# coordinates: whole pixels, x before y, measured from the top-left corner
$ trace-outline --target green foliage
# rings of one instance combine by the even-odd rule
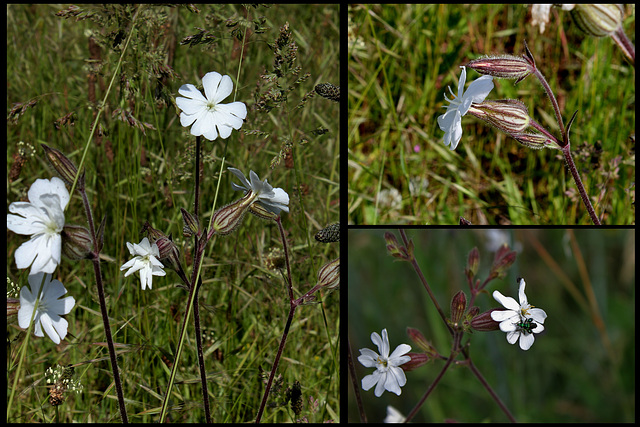
[[[314,85],[325,82],[339,83],[339,6],[284,5],[276,6],[207,5],[199,6],[112,5],[72,6],[62,11],[52,5],[14,5],[7,8],[8,170],[8,203],[24,199],[33,180],[52,176],[39,144],[44,143],[62,151],[79,166],[99,108],[104,108],[84,162],[91,207],[97,222],[107,217],[102,266],[130,421],[155,423],[167,384],[188,294],[172,270],[164,277],[154,277],[153,290],[141,291],[138,275],[125,278],[119,267],[131,258],[125,242],[139,242],[144,221],[175,238],[190,276],[193,240],[183,237],[182,208],[193,211],[194,137],[180,123],[174,100],[181,84],[197,84],[206,73],[214,70],[232,77],[235,91],[223,102],[243,101],[249,110],[243,127],[225,140],[203,141],[204,170],[199,221],[205,227],[213,210],[242,196],[231,188],[227,166],[237,167],[248,176],[251,169],[275,187],[283,187],[290,195],[290,213],[282,216],[288,234],[295,298],[314,286],[319,267],[338,256],[338,244],[320,245],[312,238],[320,228],[339,219],[339,106],[314,94]],[[205,255],[200,303],[201,324],[213,333],[205,346],[212,414],[216,422],[246,422],[254,420],[265,388],[259,371],[270,371],[287,317],[288,297],[282,274],[271,266],[268,254],[282,245],[276,224],[249,215],[231,237],[213,239]],[[59,422],[119,421],[91,264],[64,260],[55,274],[77,301],[68,318],[70,326],[65,345],[56,348],[49,339],[32,339],[28,353],[28,377],[19,381],[21,397],[9,415],[9,420],[49,422],[55,417],[42,385],[31,387],[51,364],[74,365],[86,392],[70,397],[59,410]],[[277,373],[282,375],[282,392],[298,382],[304,402],[299,417],[285,405],[265,410],[264,422],[287,422],[303,417],[313,422],[339,419],[339,298],[336,292],[317,296],[322,302],[298,308]],[[168,420],[197,423],[204,419],[195,344],[192,334],[183,353]],[[269,47],[280,38],[283,27],[288,29],[288,68],[274,78],[274,51]],[[7,239],[8,275],[21,285],[26,283],[26,272],[16,270],[13,254],[26,237],[11,234]],[[86,225],[79,197],[71,198],[66,223]],[[281,89],[282,95],[270,110],[258,108],[273,86]],[[123,50],[124,56],[107,100],[102,104]],[[16,329],[10,331],[16,349],[21,339]],[[273,168],[269,165],[280,156],[285,161]],[[218,176],[224,158],[224,175]],[[132,18],[140,13],[132,30]]]
[[[357,5],[349,9],[349,222],[357,224],[403,223],[416,224],[457,224],[461,215],[477,224],[592,224],[560,153],[550,150],[532,150],[472,117],[462,117],[463,138],[454,153],[442,144],[443,133],[435,120],[443,113],[448,85],[456,92],[461,66],[483,55],[522,54],[525,40],[557,98],[565,124],[577,109],[578,115],[570,134],[574,159],[595,209],[603,224],[630,224],[634,222],[635,69],[626,62],[618,46],[609,37],[598,39],[586,36],[577,29],[566,12],[554,8],[544,34],[530,24],[530,7],[519,5]],[[518,99],[525,103],[532,117],[559,137],[551,105],[537,79],[531,76],[514,86],[513,80],[494,79],[495,87],[488,99]],[[633,43],[635,18],[632,13],[622,24]],[[467,85],[480,75],[467,68]]]

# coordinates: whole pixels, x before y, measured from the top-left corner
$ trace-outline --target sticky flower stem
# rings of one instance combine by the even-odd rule
[[[561,148],[564,157],[568,167],[572,174],[577,186],[579,193],[588,212],[592,220],[595,225],[602,225],[592,205],[582,182],[578,171],[573,160],[570,150],[570,144],[567,144]]]
[[[633,44],[629,39],[621,26],[619,26],[610,36],[622,50],[625,55],[631,62],[635,69],[635,48]]]
[[[299,305],[303,302],[304,298],[300,298],[294,301],[292,288],[290,262],[289,261],[286,238],[280,215],[275,220],[278,225],[282,241],[285,260],[287,268],[287,275],[286,279],[289,292],[290,308],[288,317],[276,357],[273,364],[272,368],[256,418],[256,423],[260,423],[267,401],[275,374],[285,345],[291,323],[297,307]]]
[[[105,339],[107,343],[115,387],[118,398],[118,402],[122,423],[128,423],[128,416],[126,410],[124,395],[117,361],[117,357],[113,340],[113,336],[111,331],[103,281],[102,276],[100,262],[100,253],[102,246],[102,226],[97,234],[90,203],[84,185],[81,185],[78,189],[82,199],[89,228],[94,247],[91,256],[96,282],[97,292],[99,300],[105,335]]]
[[[565,127],[563,122],[558,103],[555,96],[546,80],[540,71],[536,67],[534,70],[534,74],[538,79],[541,83],[551,102],[556,118],[558,124],[560,129],[563,141],[559,144],[562,147],[567,144],[567,136]]]
[[[256,423],[260,423],[261,418],[264,411],[272,384],[279,362],[281,356],[285,345],[288,334],[297,305],[293,300],[291,303],[288,318],[283,333],[277,354],[275,359],[273,365],[265,390],[256,419]]]
[[[410,262],[417,274],[421,282],[424,286],[442,319],[451,334],[453,334],[453,330],[447,321],[446,317],[436,298],[431,290],[429,285],[412,253],[411,252],[411,257],[408,261]],[[400,229],[399,231],[405,245],[405,247],[409,247],[409,241],[407,237],[404,229]]]
[[[493,390],[473,363],[471,359],[468,355],[464,349],[463,352],[467,358],[467,365],[489,393],[511,422],[515,423],[516,421],[514,417],[507,408],[499,397]]]
[[[420,400],[412,410],[407,416],[405,422],[409,422],[416,414],[422,406],[430,394],[435,388],[438,384],[453,361],[455,356],[452,354],[447,360],[445,364],[442,368],[438,375],[431,384],[425,393]]]

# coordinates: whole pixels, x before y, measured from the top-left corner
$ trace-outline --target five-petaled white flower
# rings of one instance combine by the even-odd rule
[[[445,93],[445,99],[451,104],[447,106],[447,112],[437,118],[440,129],[445,132],[444,139],[444,144],[450,146],[450,150],[454,150],[457,146],[461,138],[462,134],[461,118],[467,113],[472,103],[480,103],[485,99],[493,88],[492,76],[484,75],[470,84],[466,92],[464,92],[464,87],[466,79],[466,67],[461,66],[462,70],[458,85],[458,98],[454,95],[450,87],[448,87],[454,99],[448,99]]]
[[[216,72],[209,72],[203,77],[202,81],[206,98],[193,84],[186,84],[180,87],[178,92],[187,98],[177,97],[176,104],[182,111],[180,115],[181,124],[186,127],[192,125],[191,134],[195,136],[201,135],[210,140],[214,140],[219,136],[224,139],[229,137],[233,129],[240,129],[247,114],[246,104],[239,102],[234,102],[227,104],[220,104],[232,91],[233,85],[231,78],[227,75],[223,76]]]
[[[382,337],[375,332],[371,334],[371,339],[378,348],[380,355],[369,349],[360,349],[361,354],[358,358],[359,362],[366,367],[375,367],[376,369],[373,374],[365,376],[362,380],[362,388],[366,391],[376,385],[374,393],[376,397],[380,397],[385,390],[392,392],[398,395],[401,394],[401,387],[406,384],[406,377],[403,370],[399,366],[410,361],[410,356],[404,355],[412,349],[408,344],[401,344],[389,355],[390,346],[386,329],[382,329]]]
[[[159,249],[156,243],[151,244],[146,236],[139,244],[126,243],[131,255],[135,256],[134,258],[121,266],[120,271],[130,268],[125,274],[126,277],[137,271],[140,271],[140,279],[143,291],[147,286],[152,289],[152,275],[165,276],[166,272],[163,270],[164,266],[159,260]]]
[[[39,337],[44,337],[43,329],[54,343],[59,344],[66,336],[69,322],[60,316],[69,313],[75,304],[75,299],[70,296],[60,299],[67,291],[59,280],[51,280],[51,275],[41,272],[27,277],[31,287],[23,286],[20,293],[20,308],[18,314],[19,326],[24,329],[28,329],[32,316],[34,323],[34,334]],[[36,308],[38,297],[40,299]]]
[[[50,180],[37,179],[31,186],[28,192],[29,202],[14,202],[9,207],[10,212],[17,215],[7,214],[7,228],[15,233],[25,235],[31,235],[31,239],[20,246],[15,253],[16,266],[21,270],[31,266],[30,275],[41,272],[52,274],[61,260],[62,239],[60,234],[65,224],[64,210],[70,199],[69,194],[62,179],[55,177]]]
[[[252,191],[258,194],[256,200],[256,202],[269,211],[277,215],[282,211],[289,212],[288,204],[289,202],[289,195],[281,188],[274,188],[265,180],[261,181],[258,176],[254,171],[250,171],[250,175],[251,181],[249,181],[241,171],[235,168],[229,167],[228,170],[234,174],[241,181],[243,185],[232,184],[233,189],[239,191]]]
[[[509,344],[514,344],[520,338],[519,345],[522,350],[527,350],[534,344],[534,333],[540,333],[544,331],[543,324],[547,316],[546,312],[529,304],[525,292],[525,288],[526,284],[524,278],[518,278],[519,288],[519,304],[511,297],[505,297],[497,290],[493,292],[494,299],[503,305],[507,310],[494,311],[490,313],[493,320],[500,323],[500,330],[507,333],[506,337]]]

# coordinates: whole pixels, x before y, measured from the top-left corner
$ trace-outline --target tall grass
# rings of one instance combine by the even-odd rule
[[[226,140],[204,141],[200,225],[207,225],[220,179],[216,208],[233,201],[242,195],[231,188],[232,176],[219,174],[222,159],[248,176],[250,169],[290,193],[290,212],[282,217],[290,245],[294,289],[298,297],[315,284],[317,271],[325,262],[338,257],[337,245],[320,245],[312,238],[318,229],[339,220],[339,105],[313,95],[314,85],[326,82],[339,84],[339,6],[284,5],[274,6],[209,5],[193,7],[142,6],[143,21],[137,26],[84,161],[88,190],[96,220],[107,219],[102,262],[110,315],[131,422],[155,422],[168,379],[188,294],[175,274],[154,278],[152,290],[141,291],[138,275],[125,278],[119,267],[130,258],[125,242],[139,242],[145,220],[177,241],[185,265],[193,265],[192,240],[184,237],[180,208],[193,210],[194,137],[180,123],[174,99],[181,84],[197,84],[208,71],[231,75],[235,90],[225,102],[236,100],[247,104],[249,114],[241,130]],[[60,149],[78,165],[124,44],[134,6],[98,6],[82,8],[77,16],[57,17],[58,7],[45,5],[14,5],[7,8],[7,96],[10,121],[7,128],[8,202],[24,200],[32,181],[54,175],[44,160],[41,143]],[[200,305],[202,326],[209,332],[205,352],[213,419],[218,422],[245,422],[254,420],[264,389],[263,371],[270,372],[287,316],[288,298],[282,274],[268,267],[282,245],[276,225],[249,215],[231,237],[214,238],[205,255]],[[76,300],[66,340],[57,348],[48,338],[32,339],[28,359],[28,375],[18,381],[19,398],[9,414],[9,420],[47,422],[54,419],[42,375],[51,364],[76,365],[76,373],[86,390],[68,398],[55,419],[68,422],[115,421],[119,418],[90,263],[64,261],[55,274]],[[298,308],[278,371],[281,387],[273,393],[263,421],[282,422],[302,418],[317,422],[339,419],[339,300],[337,292],[318,294],[319,303]],[[181,361],[177,384],[172,391],[169,421],[190,422],[203,420],[195,344],[191,334]],[[296,67],[280,77],[273,76],[274,52],[270,47],[288,21],[297,49]],[[19,287],[26,283],[26,271],[16,270],[12,255],[25,238],[10,233],[7,242],[7,274]],[[286,401],[284,392],[299,380],[304,401],[303,413],[295,415]],[[24,337],[17,327],[9,327],[8,373],[12,374],[12,357]],[[65,222],[84,225],[80,200],[74,196]]]

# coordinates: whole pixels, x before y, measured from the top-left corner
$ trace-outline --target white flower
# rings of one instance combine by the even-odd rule
[[[360,349],[361,354],[358,358],[359,362],[366,367],[375,367],[376,369],[373,374],[365,376],[362,380],[362,388],[366,391],[376,385],[374,393],[376,397],[380,397],[385,390],[392,392],[398,395],[401,394],[401,387],[406,384],[406,377],[403,370],[399,366],[410,361],[410,356],[405,356],[412,348],[406,344],[402,344],[397,347],[389,357],[390,346],[386,329],[382,329],[382,337],[375,332],[371,334],[371,339],[378,348],[380,355],[369,349]]]
[[[41,272],[27,277],[31,288],[31,290],[26,286],[22,287],[20,294],[20,308],[18,314],[18,320],[20,328],[27,329],[33,315],[34,327],[34,335],[40,337],[44,337],[43,329],[54,343],[58,344],[66,337],[68,326],[68,322],[60,316],[69,313],[75,304],[75,299],[70,296],[60,299],[59,298],[67,292],[62,283],[57,280],[51,280],[51,276]],[[40,296],[40,290],[43,283],[42,293]],[[36,308],[36,302],[39,297],[40,299]],[[32,313],[36,310],[35,315]]]
[[[55,177],[50,180],[42,179],[37,179],[31,186],[28,192],[29,202],[14,202],[9,207],[9,211],[17,215],[7,214],[7,228],[15,233],[25,235],[31,235],[31,239],[20,246],[15,253],[16,266],[20,269],[31,267],[30,274],[35,274],[40,272],[52,274],[61,260],[61,253],[62,239],[60,234],[65,224],[64,210],[70,199],[69,194],[62,179]]]
[[[209,72],[203,77],[202,81],[206,98],[198,91],[194,85],[188,84],[181,86],[178,92],[187,98],[177,97],[176,104],[181,110],[180,119],[182,126],[190,126],[192,123],[191,134],[195,136],[201,135],[210,140],[214,140],[219,136],[224,139],[230,136],[232,129],[240,129],[247,114],[246,104],[239,102],[234,102],[227,104],[220,104],[232,91],[233,85],[231,78],[227,75],[223,76],[216,72]]]
[[[526,284],[524,278],[518,278],[519,288],[519,304],[511,297],[505,297],[498,291],[493,292],[493,298],[509,310],[498,311],[494,311],[490,314],[493,320],[500,323],[500,330],[507,333],[506,338],[509,343],[514,344],[520,338],[519,346],[523,350],[527,350],[534,344],[534,333],[540,333],[544,331],[543,324],[547,316],[546,312],[529,304],[525,292],[525,288]]]
[[[156,243],[151,244],[146,236],[139,244],[126,243],[131,255],[135,256],[134,258],[121,266],[120,271],[130,268],[125,274],[126,277],[137,271],[140,271],[140,279],[143,291],[147,286],[152,289],[152,275],[165,276],[166,272],[163,270],[164,266],[159,260],[159,249]]]
[[[454,95],[450,87],[448,87],[453,97],[452,101],[445,95],[445,99],[451,103],[447,107],[447,112],[437,118],[440,129],[445,132],[444,139],[445,145],[450,145],[450,149],[454,150],[457,146],[461,138],[462,134],[461,118],[467,113],[472,103],[480,103],[485,99],[493,88],[492,76],[484,75],[470,84],[466,92],[463,93],[466,79],[466,68],[461,65],[462,71],[458,86],[458,98]]]
[[[265,180],[261,182],[256,172],[250,171],[251,183],[239,169],[229,167],[228,169],[241,181],[243,185],[232,184],[233,189],[239,191],[252,191],[258,194],[256,201],[258,203],[270,212],[279,215],[280,211],[289,212],[288,204],[290,199],[288,195],[282,188],[274,188]]]
[[[387,407],[387,415],[384,420],[383,422],[386,423],[404,423],[406,419],[406,417],[399,411],[395,408],[389,405]]]

